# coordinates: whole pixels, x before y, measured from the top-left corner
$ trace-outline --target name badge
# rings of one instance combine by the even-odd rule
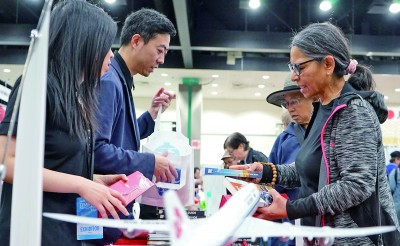
[[[77,226],[77,240],[101,239],[103,238],[103,227],[101,226],[82,224],[78,223]],[[98,212],[95,206],[92,205],[82,198],[78,197],[76,200],[76,210],[77,216],[81,216],[88,217],[97,218],[97,214]]]

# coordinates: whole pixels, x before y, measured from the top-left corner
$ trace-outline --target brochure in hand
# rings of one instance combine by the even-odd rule
[[[128,176],[128,181],[120,180],[115,183],[109,187],[121,193],[122,195],[126,200],[127,204],[131,203],[131,202],[155,184],[148,179],[147,179],[143,174],[138,171],[136,171]]]
[[[128,205],[130,203],[150,188],[155,185],[155,184],[145,177],[141,172],[137,171],[127,176],[128,180],[129,181],[120,180],[110,186],[110,188],[111,188],[121,193],[121,194],[125,199]],[[101,217],[99,213],[97,217]]]
[[[234,177],[251,178],[262,178],[262,172],[251,171],[245,170],[240,170],[226,169],[206,167],[204,169],[204,175],[217,175]]]

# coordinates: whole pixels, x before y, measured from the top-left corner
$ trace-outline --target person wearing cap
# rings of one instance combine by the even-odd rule
[[[340,28],[328,22],[311,24],[295,34],[291,43],[289,68],[291,72],[291,79],[296,82],[305,98],[319,97],[319,101],[314,103],[313,112],[305,134],[305,139],[296,158],[295,164],[281,165],[255,163],[251,165],[237,165],[229,168],[263,172],[263,178],[252,180],[255,182],[280,184],[286,186],[300,186],[299,198],[295,201],[286,200],[274,189],[269,191],[274,201],[270,206],[258,209],[259,218],[271,220],[284,218],[295,219],[301,218],[301,224],[307,226],[345,228],[356,228],[376,226],[391,226],[398,229],[378,235],[355,237],[335,237],[332,245],[400,245],[400,228],[386,174],[384,149],[380,124],[386,121],[388,114],[383,95],[375,90],[372,73],[369,68],[358,63],[351,56],[348,42]],[[320,245],[323,240],[304,238],[304,245]]]
[[[388,178],[390,174],[395,168],[396,168],[400,166],[400,151],[394,151],[389,155],[391,156],[390,161],[386,166],[386,171]]]
[[[289,74],[285,80],[283,89],[272,93],[266,98],[267,102],[273,105],[284,108],[287,110],[294,122],[290,122],[287,127],[277,138],[273,146],[269,157],[269,161],[275,164],[289,164],[294,162],[301,144],[304,140],[305,129],[306,129],[310,120],[313,108],[312,104],[313,100],[310,98],[306,98],[301,94],[300,89],[294,81],[292,81]]]
[[[301,143],[304,141],[304,134],[310,120],[311,114],[313,108],[312,104],[313,100],[309,98],[306,98],[301,94],[300,89],[295,82],[291,80],[291,73],[286,78],[284,84],[283,89],[271,93],[266,99],[268,103],[280,107],[285,108],[289,114],[292,120],[287,126],[287,127],[276,139],[269,155],[269,162],[279,165],[284,164],[290,164],[294,162],[299,151]],[[296,200],[298,196],[299,190],[298,188],[286,188],[276,184],[274,187],[280,194],[286,194],[291,201]],[[286,242],[282,242],[277,238],[271,238],[271,246],[284,245],[295,245],[295,240],[290,240]],[[289,221],[294,225],[294,219]],[[287,221],[285,218],[283,221]]]
[[[223,162],[224,163],[224,167],[225,169],[229,169],[229,166],[234,165],[238,164],[237,163],[234,159],[229,153],[228,151],[225,151],[221,159]]]

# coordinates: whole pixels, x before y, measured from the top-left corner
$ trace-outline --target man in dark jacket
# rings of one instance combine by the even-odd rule
[[[168,50],[171,36],[175,36],[176,31],[171,21],[157,11],[149,9],[142,9],[127,16],[121,32],[121,48],[115,53],[108,72],[101,78],[99,100],[98,130],[96,134],[95,145],[95,161],[94,172],[102,174],[116,174],[120,173],[129,174],[138,171],[152,181],[153,174],[158,181],[170,181],[177,177],[176,170],[165,156],[139,152],[140,140],[149,136],[154,130],[154,120],[160,107],[164,110],[169,106],[171,100],[176,96],[162,89],[156,93],[152,100],[150,109],[137,118],[131,91],[134,87],[133,75],[138,74],[148,76],[156,68],[163,63]],[[114,229],[105,229],[102,244],[111,243],[121,236],[121,231]]]

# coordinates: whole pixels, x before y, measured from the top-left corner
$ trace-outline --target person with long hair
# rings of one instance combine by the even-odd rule
[[[94,147],[93,131],[97,128],[95,116],[96,108],[96,92],[99,87],[99,77],[107,71],[113,54],[110,49],[117,32],[117,25],[103,10],[83,0],[60,1],[52,10],[49,35],[47,94],[44,164],[43,175],[43,212],[51,212],[76,214],[76,200],[78,195],[96,207],[102,217],[107,217],[107,212],[111,214],[114,218],[118,218],[117,209],[126,215],[129,214],[125,207],[125,201],[120,193],[111,189],[107,186],[121,179],[127,180],[126,175],[93,175],[93,166],[92,159]],[[15,128],[8,152],[6,161],[7,171],[1,199],[0,222],[0,241],[2,245],[9,245],[10,236],[11,204],[16,138],[17,133]],[[42,245],[81,245],[77,240],[77,225],[70,223],[43,218],[42,225]],[[6,137],[20,84],[20,78],[12,89],[5,117],[0,126],[0,152],[4,152]]]
[[[311,119],[306,130],[305,139],[296,157],[295,164],[281,165],[255,163],[251,165],[230,167],[240,169],[246,168],[263,172],[263,178],[254,182],[275,183],[288,187],[301,187],[297,201],[288,201],[274,190],[269,191],[274,199],[270,207],[258,209],[261,218],[272,219],[288,218],[295,219],[301,218],[302,225],[315,226],[328,226],[340,228],[352,228],[391,225],[399,226],[386,175],[384,149],[380,124],[386,120],[388,113],[382,94],[374,90],[374,84],[371,71],[351,58],[348,43],[340,28],[328,22],[311,24],[292,37],[289,66],[292,80],[296,82],[305,98],[318,98],[319,100],[313,104],[314,108]],[[335,238],[334,245],[400,245],[400,231],[395,231],[379,235],[359,237]],[[310,240],[304,239],[305,245],[319,245],[319,239]]]

